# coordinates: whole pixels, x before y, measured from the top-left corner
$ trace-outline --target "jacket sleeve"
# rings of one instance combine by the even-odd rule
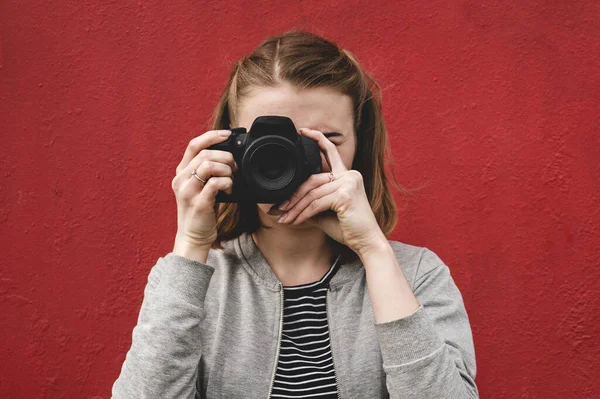
[[[404,318],[375,325],[382,353],[387,388],[391,398],[409,398],[414,399],[437,398],[447,398],[458,399],[479,397],[475,381],[476,370],[474,346],[469,321],[461,295],[450,274],[448,267],[432,252],[425,249],[414,277],[413,290],[421,305],[413,314]]]
[[[215,269],[211,266],[182,257],[173,253],[160,258],[150,272],[144,292],[144,297],[136,326],[133,330],[131,347],[122,366],[121,372],[112,389],[112,398],[194,398],[196,394],[196,385],[199,363],[202,351],[200,328],[205,316],[204,302],[210,281]]]

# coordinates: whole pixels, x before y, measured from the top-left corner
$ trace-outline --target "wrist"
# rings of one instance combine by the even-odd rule
[[[362,247],[356,251],[363,264],[371,258],[380,256],[384,254],[388,254],[393,251],[386,237],[382,233],[374,238],[370,240],[368,244]]]
[[[190,242],[182,238],[177,235],[175,241],[172,253],[201,263],[206,263],[211,245],[201,245]]]

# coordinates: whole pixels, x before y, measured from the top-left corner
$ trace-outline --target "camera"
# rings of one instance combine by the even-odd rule
[[[316,141],[304,136],[299,135],[291,119],[283,116],[261,116],[255,119],[249,131],[244,128],[233,128],[229,137],[226,141],[209,147],[209,149],[231,152],[238,167],[238,171],[233,174],[233,185],[231,195],[221,191],[216,196],[216,202],[231,202],[235,203],[244,202],[277,204],[286,200],[295,192],[297,188],[313,174],[321,173],[321,161],[320,150]]]

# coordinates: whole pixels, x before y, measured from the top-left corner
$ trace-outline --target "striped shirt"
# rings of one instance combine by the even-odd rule
[[[338,398],[337,385],[328,329],[326,302],[326,295],[330,280],[338,269],[339,256],[325,275],[317,282],[295,286],[284,286],[283,326],[278,363],[272,390],[271,398],[317,398],[321,399]]]

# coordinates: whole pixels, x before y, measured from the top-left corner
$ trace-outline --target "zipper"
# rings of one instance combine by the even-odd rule
[[[330,337],[330,346],[332,358],[332,361],[334,369],[334,376],[336,384],[337,398],[340,399],[340,390],[339,383],[337,377],[337,369],[335,365],[335,359],[333,347],[333,338],[331,326],[332,326],[330,317],[331,311],[329,304],[329,299],[331,290],[329,286],[326,297],[326,307],[329,333]]]
[[[271,398],[272,391],[277,367],[280,350],[281,339],[282,335],[283,321],[284,297],[283,287],[280,281],[279,283],[280,301],[280,321],[278,339],[275,362],[269,389],[269,393],[267,399]]]

